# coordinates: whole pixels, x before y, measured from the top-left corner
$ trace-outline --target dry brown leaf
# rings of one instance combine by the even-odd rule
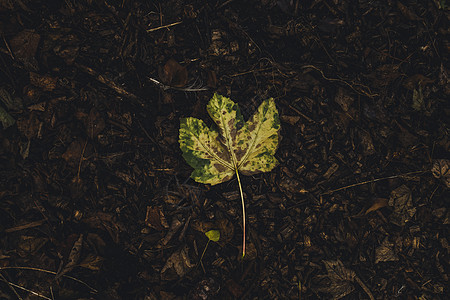
[[[93,107],[90,111],[88,116],[85,122],[86,129],[88,136],[92,139],[96,138],[101,131],[105,128],[105,121],[104,119],[98,111],[94,108]]]
[[[432,168],[432,173],[435,178],[440,179],[449,189],[450,187],[450,160],[446,159],[439,159],[434,161]]]
[[[319,278],[324,278],[329,280],[328,284],[324,284],[325,286],[319,288],[318,290],[332,295],[333,299],[337,300],[343,298],[355,290],[353,283],[356,275],[355,272],[351,270],[346,268],[340,260],[336,261],[323,261],[326,268],[328,274],[319,276]]]
[[[152,207],[148,206],[145,220],[145,224],[149,227],[154,229],[158,231],[160,231],[164,229],[161,218],[162,214],[161,210],[157,207]]]
[[[371,207],[367,209],[365,213],[366,215],[371,212],[375,211],[379,209],[387,206],[388,204],[388,199],[384,198],[376,198],[374,201],[374,202]]]
[[[397,261],[398,259],[397,255],[395,253],[394,248],[394,244],[389,241],[388,237],[386,237],[380,246],[376,248],[375,253],[375,263],[391,261]]]
[[[161,271],[161,276],[163,280],[169,280],[174,279],[174,274],[169,274],[169,270],[175,271],[178,277],[183,277],[189,270],[195,266],[195,264],[192,264],[188,254],[189,250],[187,246],[183,247],[172,254],[169,258]]]
[[[35,56],[38,46],[40,39],[40,35],[36,33],[32,30],[23,30],[10,40],[9,44],[12,51],[15,57],[21,61],[27,68],[34,70],[38,70],[37,62]]]
[[[30,82],[33,86],[38,87],[45,91],[52,91],[56,88],[57,84],[57,79],[53,77],[46,75],[42,75],[32,72],[29,73]]]
[[[83,244],[83,234],[80,234],[78,238],[74,243],[68,257],[67,263],[63,268],[59,270],[55,277],[55,280],[59,279],[60,277],[69,272],[73,270],[74,267],[78,264],[80,257]]]
[[[399,226],[404,226],[406,222],[408,222],[415,213],[417,208],[413,206],[413,202],[411,190],[405,185],[403,185],[391,192],[390,198],[388,203],[394,210],[389,218],[391,222]]]
[[[175,87],[181,87],[185,86],[187,82],[188,74],[187,69],[181,65],[173,59],[169,59],[163,67],[159,69],[159,76],[162,82],[167,85]]]

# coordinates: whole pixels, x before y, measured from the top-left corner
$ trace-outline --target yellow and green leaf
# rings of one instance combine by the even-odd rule
[[[253,116],[245,123],[238,105],[228,98],[215,93],[207,106],[207,111],[217,126],[217,130],[209,127],[201,120],[191,117],[181,119],[179,135],[180,148],[187,163],[195,169],[190,176],[197,182],[214,185],[230,180],[236,174],[238,182],[242,204],[243,216],[243,257],[245,253],[245,203],[239,173],[249,175],[270,171],[279,163],[274,156],[277,149],[279,140],[280,121],[275,102],[272,98],[263,101]]]
[[[278,146],[278,132],[280,128],[280,123],[277,109],[272,98],[264,101],[252,117],[245,123],[238,105],[228,98],[215,93],[207,106],[207,111],[217,126],[218,130],[208,128],[203,121],[195,118],[185,118],[181,120],[179,140],[184,159],[194,168],[191,176],[195,181],[213,185],[227,181],[232,178],[237,171],[245,175],[250,175],[262,172],[269,172],[279,163],[274,156]]]

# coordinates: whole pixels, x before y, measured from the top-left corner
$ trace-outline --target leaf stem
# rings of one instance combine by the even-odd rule
[[[239,175],[238,169],[236,168],[235,170],[238,182],[240,192],[242,208],[243,216],[243,244],[242,253],[242,257],[243,259],[245,255],[246,245],[246,220],[245,205],[243,193],[242,186]]]

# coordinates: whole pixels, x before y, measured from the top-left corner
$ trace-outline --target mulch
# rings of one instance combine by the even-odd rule
[[[449,292],[449,212],[450,160],[449,2],[445,1],[290,1],[286,0],[216,1],[59,1],[1,0],[0,5],[0,277],[0,299],[447,299]],[[229,97],[238,103],[247,120],[263,100],[274,97],[281,119],[280,143],[276,156],[280,165],[270,172],[241,177],[246,202],[247,222],[247,251],[242,259],[242,213],[237,179],[213,186],[197,183],[189,178],[192,168],[184,161],[178,142],[180,118],[193,116],[213,125],[205,106],[214,93]],[[217,241],[207,238],[213,229],[221,235]]]

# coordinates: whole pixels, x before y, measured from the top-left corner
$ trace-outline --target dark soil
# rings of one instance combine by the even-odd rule
[[[450,4],[447,0],[421,1],[276,0],[148,1],[60,1],[0,0],[0,204],[0,299],[428,299],[448,299],[449,269],[450,106],[449,55]],[[238,102],[245,118],[250,117],[263,99],[274,97],[281,117],[281,139],[276,156],[280,163],[272,172],[242,177],[247,206],[247,255],[242,259],[242,212],[236,179],[211,187],[189,179],[192,169],[184,160],[177,141],[181,117],[194,116],[212,124],[205,107],[215,91]],[[209,242],[205,233],[213,229],[220,231],[219,242]]]

